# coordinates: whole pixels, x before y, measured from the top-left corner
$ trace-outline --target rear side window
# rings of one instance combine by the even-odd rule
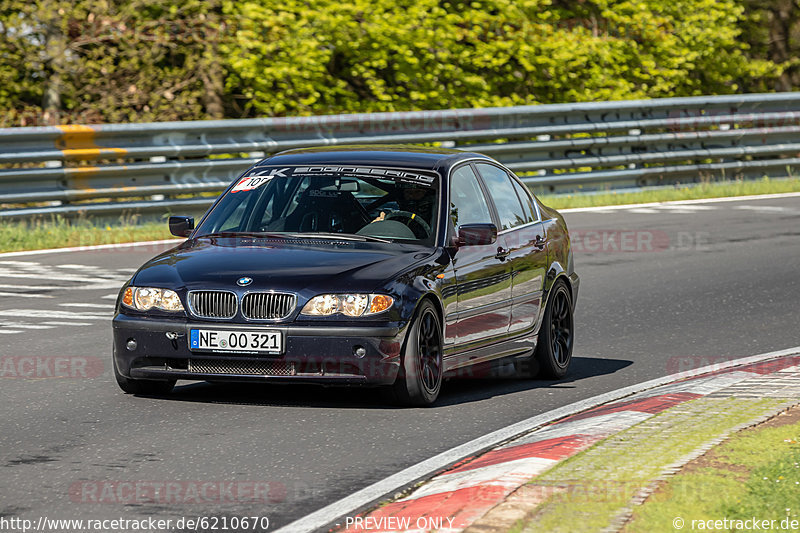
[[[450,213],[455,229],[464,224],[485,223],[492,223],[490,212],[487,201],[481,189],[476,176],[469,165],[458,168],[454,171],[451,178],[450,207]]]
[[[490,195],[496,207],[501,226],[499,230],[507,230],[524,224],[530,221],[522,206],[509,176],[505,171],[495,166],[483,163],[475,164],[487,186]]]
[[[537,221],[538,219],[535,208],[530,195],[524,186],[512,178],[512,183],[520,199],[525,214],[529,219],[529,221]]]

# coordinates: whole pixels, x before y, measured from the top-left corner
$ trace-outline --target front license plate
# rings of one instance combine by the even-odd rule
[[[283,337],[281,331],[276,330],[258,331],[244,331],[197,329],[190,329],[190,349],[232,352],[245,352],[250,353],[255,352],[277,354],[283,353]]]

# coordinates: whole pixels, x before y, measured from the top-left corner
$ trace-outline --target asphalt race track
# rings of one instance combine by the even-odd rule
[[[496,429],[571,402],[678,371],[723,360],[800,345],[800,269],[800,197],[795,197],[567,213],[581,285],[576,315],[577,338],[572,373],[561,383],[503,378],[448,381],[435,408],[399,409],[383,404],[375,391],[250,385],[216,385],[182,382],[168,398],[124,396],[113,381],[110,361],[112,300],[132,271],[159,250],[149,247],[0,257],[0,517],[94,518],[268,516],[272,530],[417,462]],[[62,360],[35,361],[36,356],[63,356]],[[36,379],[14,377],[33,368]]]

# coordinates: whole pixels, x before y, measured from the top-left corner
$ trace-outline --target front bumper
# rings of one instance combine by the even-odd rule
[[[399,369],[399,355],[405,335],[406,324],[351,325],[236,324],[200,322],[132,316],[119,313],[113,320],[113,355],[118,372],[127,378],[138,379],[274,382],[303,382],[336,385],[382,385],[394,383]],[[285,350],[282,355],[244,354],[189,350],[190,328],[199,328],[238,331],[252,331],[261,329],[280,330],[284,337]],[[366,354],[362,357],[355,357],[355,347],[364,347]],[[129,349],[128,342],[135,339],[136,349]]]

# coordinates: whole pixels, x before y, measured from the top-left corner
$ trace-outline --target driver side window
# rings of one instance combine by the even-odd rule
[[[450,191],[450,215],[456,231],[461,225],[477,223],[492,223],[488,204],[478,182],[477,176],[469,165],[465,165],[455,170],[452,174]]]

